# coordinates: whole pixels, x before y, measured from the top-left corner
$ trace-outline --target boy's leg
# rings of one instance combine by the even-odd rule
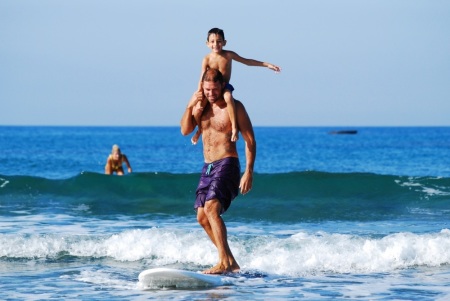
[[[225,90],[224,93],[224,100],[226,101],[227,105],[227,110],[231,121],[232,127],[232,132],[231,141],[234,142],[238,140],[238,133],[236,116],[236,112],[235,103],[231,93],[229,90]]]

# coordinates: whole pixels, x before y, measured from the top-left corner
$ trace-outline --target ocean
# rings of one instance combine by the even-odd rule
[[[170,267],[197,271],[211,267],[217,261],[217,252],[197,222],[193,205],[203,159],[201,145],[191,146],[190,136],[182,137],[179,127],[54,127],[0,126],[0,300],[342,300],[450,300],[450,127],[255,127],[257,154],[253,189],[248,195],[237,197],[223,217],[228,228],[228,240],[242,271],[222,286],[202,289],[144,289],[138,280],[139,272],[154,267]],[[105,162],[113,144],[118,144],[131,162],[133,172],[122,177],[103,175]],[[238,143],[242,166],[245,166],[244,145],[241,138]],[[357,134],[331,134],[335,130],[357,130]]]

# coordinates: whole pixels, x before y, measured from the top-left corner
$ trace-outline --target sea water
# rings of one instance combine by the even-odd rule
[[[217,262],[217,251],[196,221],[193,203],[203,161],[201,145],[192,146],[189,137],[183,137],[178,127],[3,127],[0,133],[0,300],[222,300],[272,300],[293,299],[316,300],[449,300],[450,293],[450,127],[394,128],[384,127],[356,128],[356,135],[335,135],[330,133],[344,128],[275,128],[255,127],[258,148],[253,189],[249,194],[237,197],[223,217],[228,227],[228,241],[243,271],[223,286],[208,289],[160,290],[143,290],[138,281],[139,272],[152,267],[171,267],[196,271],[208,268]],[[104,166],[112,145],[117,143],[129,159],[134,172],[121,177],[103,175]],[[238,143],[242,166],[246,166],[242,137]]]

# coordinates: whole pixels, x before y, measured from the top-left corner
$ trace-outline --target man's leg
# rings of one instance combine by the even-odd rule
[[[198,209],[197,207],[197,219],[198,223],[202,226],[205,231],[210,239],[217,248],[217,246],[215,242],[215,238],[212,231],[211,227],[209,223],[208,218],[204,212],[204,208],[203,207],[199,207]]]
[[[204,271],[204,273],[213,274],[219,274],[229,272],[237,272],[240,268],[235,259],[229,247],[227,239],[227,229],[220,215],[221,209],[221,203],[216,199],[206,201],[204,208],[198,212],[197,218],[199,222],[205,230],[212,241],[218,250],[219,262],[216,266],[208,270]]]

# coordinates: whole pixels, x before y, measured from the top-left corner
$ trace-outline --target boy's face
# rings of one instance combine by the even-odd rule
[[[223,48],[226,44],[226,40],[223,40],[221,36],[217,34],[210,34],[206,43],[209,48],[214,52],[221,52]]]

